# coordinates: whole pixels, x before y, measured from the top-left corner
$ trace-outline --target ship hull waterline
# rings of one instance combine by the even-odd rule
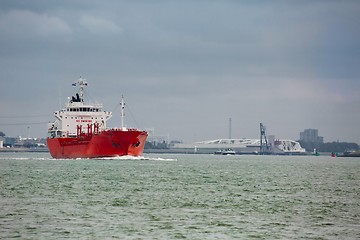
[[[120,129],[111,129],[95,134],[84,134],[73,138],[69,137],[49,138],[47,140],[49,151],[52,157],[58,159],[65,159],[72,158],[70,159],[83,158],[94,158],[113,157],[129,155],[130,156],[141,156],[144,148],[147,136],[147,133],[143,131],[124,131]]]

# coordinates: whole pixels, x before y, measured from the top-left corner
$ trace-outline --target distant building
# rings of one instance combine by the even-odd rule
[[[15,144],[17,140],[17,138],[9,137],[4,137],[3,146],[6,147],[14,147]]]
[[[306,129],[302,132],[300,132],[300,141],[306,142],[317,143],[315,144],[323,143],[323,137],[319,136],[318,135],[318,129]]]

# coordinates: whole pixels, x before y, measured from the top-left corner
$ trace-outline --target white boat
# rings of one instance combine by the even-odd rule
[[[235,155],[236,153],[237,152],[232,149],[220,149],[222,150],[215,151],[214,154],[217,155]]]

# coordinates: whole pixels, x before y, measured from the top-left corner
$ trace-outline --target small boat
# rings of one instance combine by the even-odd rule
[[[222,150],[215,151],[214,154],[217,155],[234,155],[237,153],[232,149],[220,149]]]

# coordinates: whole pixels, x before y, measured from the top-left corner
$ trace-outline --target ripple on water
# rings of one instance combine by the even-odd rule
[[[59,161],[52,160],[44,154],[37,156],[0,156],[0,205],[0,238],[43,239],[60,239],[64,238],[94,239],[123,238],[130,239],[247,239],[251,238],[268,239],[292,239],[296,238],[315,239],[359,239],[360,199],[358,188],[360,162],[357,158],[350,160],[308,157],[238,156],[227,157],[203,155],[150,155],[137,159],[127,159],[121,158],[96,160],[86,159]]]

